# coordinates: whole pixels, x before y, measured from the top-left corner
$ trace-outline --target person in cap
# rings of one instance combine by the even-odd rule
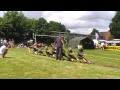
[[[62,37],[61,38],[61,34],[55,41],[54,44],[56,47],[56,60],[59,60],[57,59],[61,60],[62,56],[62,52],[64,44],[64,41]]]

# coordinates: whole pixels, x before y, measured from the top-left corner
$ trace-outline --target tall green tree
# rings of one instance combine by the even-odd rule
[[[113,16],[112,21],[109,26],[111,34],[113,37],[114,38],[120,39],[120,11],[116,11],[116,13],[114,17]]]
[[[48,25],[49,31],[53,31],[64,32],[66,31],[66,27],[62,24],[58,22],[52,21],[50,21]]]
[[[47,20],[43,18],[39,18],[36,22],[35,31],[35,33],[40,34],[45,34],[45,33],[48,29],[47,30],[48,25]]]
[[[2,30],[4,18],[0,17],[0,38],[2,38],[4,33]]]
[[[35,30],[36,25],[36,21],[38,20],[31,18],[33,19],[27,18],[26,21],[27,22],[26,27],[28,29],[26,33],[26,37],[24,38],[29,39],[33,37],[33,33],[35,33],[36,28]]]
[[[1,31],[0,32],[4,32],[2,34],[3,37],[9,38],[13,38],[17,41],[19,41],[25,39],[26,33],[28,29],[27,20],[25,19],[27,19],[22,12],[16,11],[9,11],[5,12],[3,17],[4,21],[2,21]]]
[[[13,38],[14,40],[18,42],[23,40],[31,38],[33,35],[33,33],[38,34],[49,35],[53,34],[49,31],[57,31],[62,32],[66,31],[66,27],[62,24],[58,22],[52,21],[51,21],[48,23],[46,19],[42,18],[36,19],[32,19],[25,17],[23,13],[20,11],[7,11],[6,13],[5,11],[3,17],[0,17],[0,38],[5,38],[9,39]],[[41,42],[44,41],[46,42],[47,39],[49,43],[50,41],[51,43],[52,38],[51,41],[49,37],[41,37]]]

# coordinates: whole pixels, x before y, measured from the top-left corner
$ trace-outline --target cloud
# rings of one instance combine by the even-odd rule
[[[63,23],[71,32],[76,32],[76,33],[80,32],[78,33],[89,34],[91,30],[91,29],[95,28],[99,30],[100,31],[107,31],[109,29],[109,25],[111,21],[112,18],[114,17],[115,13],[114,11],[63,11],[54,13],[56,12],[54,11],[50,11],[52,12],[44,12],[45,16],[46,14],[45,18],[49,21],[51,20]]]
[[[83,15],[78,19],[84,20],[95,21],[99,22],[97,21],[107,21],[105,20],[110,21],[113,16],[114,16],[114,12],[112,11],[92,11],[87,13],[83,16]]]
[[[23,11],[24,15],[28,17],[29,18],[35,18],[37,19],[42,17],[46,19],[49,23],[49,21],[54,21],[59,22],[65,25],[67,29],[68,29],[72,32],[85,34],[89,34],[93,28],[95,28],[100,31],[107,31],[109,29],[109,25],[111,21],[115,14],[115,11]],[[0,16],[2,16],[3,12],[1,10],[0,12]]]
[[[3,11],[0,11],[0,17],[3,17]]]
[[[29,18],[36,18],[37,19],[43,16],[43,11],[23,11],[24,15],[28,17]]]

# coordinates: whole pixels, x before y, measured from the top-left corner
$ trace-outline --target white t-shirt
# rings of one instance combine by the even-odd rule
[[[104,43],[101,43],[101,46],[104,46]]]
[[[7,49],[5,45],[4,45],[0,47],[0,55],[2,55],[6,50]]]

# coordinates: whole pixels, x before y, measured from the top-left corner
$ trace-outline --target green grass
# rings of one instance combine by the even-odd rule
[[[9,49],[8,53],[6,56],[6,58],[0,58],[0,79],[120,79],[120,54],[119,56],[120,51],[111,51],[105,50],[107,51],[97,50],[87,50],[83,51],[88,55],[85,55],[86,58],[96,63],[94,64],[86,64],[77,62],[61,61],[56,61],[55,59],[44,56],[36,55],[28,53],[27,49],[25,48],[11,48],[13,49]],[[74,52],[77,52],[75,49]]]

